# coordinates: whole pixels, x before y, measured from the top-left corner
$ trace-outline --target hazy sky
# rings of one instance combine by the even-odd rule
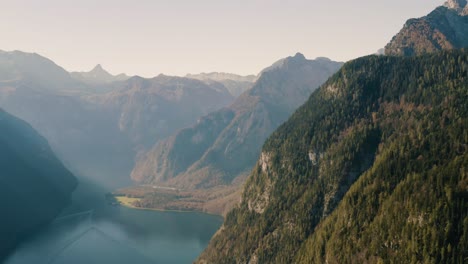
[[[249,0],[57,0],[0,0],[0,50],[19,50],[38,53],[51,59],[67,70],[89,70],[99,62],[114,75],[121,72],[149,77],[162,73],[174,75],[183,75],[190,73],[221,71],[243,74],[255,74],[278,59],[301,52],[309,58],[324,56],[337,60],[345,61],[374,52],[383,47],[401,28],[407,19],[426,15],[437,6],[444,4],[442,0]]]

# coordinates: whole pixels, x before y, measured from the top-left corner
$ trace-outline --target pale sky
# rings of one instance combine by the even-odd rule
[[[18,50],[38,53],[49,58],[69,71],[88,71],[99,63],[113,74],[122,73],[151,77],[162,73],[170,75],[217,71],[241,74],[255,74],[279,59],[300,52],[310,59],[321,56],[335,60],[345,61],[375,52],[384,46],[400,30],[407,19],[424,16],[437,6],[444,4],[442,0],[241,0],[49,0],[0,0],[0,50]]]

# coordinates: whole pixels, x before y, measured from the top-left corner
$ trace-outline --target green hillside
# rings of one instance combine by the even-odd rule
[[[241,204],[229,213],[222,228],[199,259],[200,263],[466,263],[468,256],[468,180],[467,176],[468,156],[467,152],[468,130],[468,50],[459,50],[415,57],[388,57],[368,56],[348,63],[317,91],[313,93],[307,102],[266,141],[259,160],[245,186]]]

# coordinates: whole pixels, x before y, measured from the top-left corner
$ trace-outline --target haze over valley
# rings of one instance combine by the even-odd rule
[[[204,2],[197,5],[184,1],[98,2],[66,3],[50,0],[39,5],[34,1],[0,4],[5,14],[0,18],[12,28],[1,27],[7,37],[0,49],[0,205],[0,262],[9,264],[46,263],[424,263],[465,263],[468,259],[468,155],[468,9],[467,0],[429,1],[361,2],[343,4],[296,0],[286,3],[275,1]],[[21,9],[26,14],[23,22],[10,15]],[[43,36],[33,32],[38,25],[44,27]],[[398,15],[389,16],[392,7]]]

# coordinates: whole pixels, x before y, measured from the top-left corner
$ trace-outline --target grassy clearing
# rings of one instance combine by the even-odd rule
[[[155,188],[152,186],[143,185],[141,186],[134,186],[117,190],[113,194],[116,200],[123,206],[139,209],[161,211],[184,212],[198,212],[223,216],[238,203],[241,195],[241,190],[240,186],[220,187],[203,190],[179,190],[172,188]],[[134,199],[128,203],[123,202],[130,199],[126,197],[140,197]]]
[[[132,198],[124,196],[116,196],[117,201],[121,203],[122,205],[130,207],[135,207],[134,204],[134,202],[142,200],[139,198]]]

